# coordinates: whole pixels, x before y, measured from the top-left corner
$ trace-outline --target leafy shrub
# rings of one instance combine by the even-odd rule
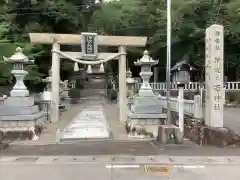
[[[107,90],[110,89],[114,88],[112,86],[112,84],[110,80],[108,81],[107,82]]]
[[[117,98],[118,91],[113,89],[110,89],[108,92],[108,96],[110,100],[116,100]]]
[[[225,96],[225,100],[226,100],[231,103],[236,103],[240,104],[240,93],[238,92],[226,92]]]
[[[81,82],[80,80],[76,80],[75,88],[76,87],[78,89],[83,89],[84,87],[84,86]]]
[[[80,90],[77,88],[72,88],[71,90],[70,88],[69,95],[71,99],[72,103],[75,103],[79,100],[80,96]]]
[[[72,88],[71,90],[70,88],[69,96],[72,98],[79,98],[80,96],[80,90],[77,88]]]

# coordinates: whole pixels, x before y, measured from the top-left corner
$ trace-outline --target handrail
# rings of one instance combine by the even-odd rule
[[[202,106],[200,101],[198,99],[201,97],[198,95],[197,94],[194,98],[194,100],[188,100],[184,99],[184,114],[195,117],[196,118],[203,118],[202,110]],[[179,101],[178,98],[172,97],[170,97],[170,107],[172,111],[178,112],[179,105]],[[164,108],[167,108],[167,100],[165,96],[159,96],[159,98],[161,101]]]
[[[192,82],[188,84],[185,84],[184,89],[186,91],[199,91],[201,88],[202,85],[204,91],[205,88],[205,84],[198,82]],[[238,81],[234,82],[226,82],[225,86],[225,90],[228,91],[240,91],[240,82]],[[154,91],[166,90],[166,83],[164,82],[156,82],[152,83],[149,83],[151,87],[152,87]],[[171,83],[170,85],[170,89],[173,90],[178,90],[177,83]],[[141,87],[142,83],[136,83],[134,88],[138,90]]]

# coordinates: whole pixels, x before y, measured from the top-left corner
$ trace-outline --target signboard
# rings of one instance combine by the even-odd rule
[[[212,43],[213,47],[212,68],[212,83],[213,87],[212,96],[212,102],[213,102],[212,106],[213,111],[212,112],[215,119],[219,119],[217,120],[219,121],[213,124],[218,124],[218,126],[222,126],[224,125],[220,122],[223,118],[223,111],[225,98],[224,93],[224,81],[223,56],[223,27],[221,26],[215,26],[215,28],[213,32],[213,41]]]
[[[82,36],[82,51],[84,55],[83,56],[84,59],[89,60],[95,60],[97,57],[98,50],[97,39],[97,34],[95,33],[83,33],[81,34]]]

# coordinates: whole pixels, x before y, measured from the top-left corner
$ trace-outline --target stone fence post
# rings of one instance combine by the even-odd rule
[[[203,115],[202,111],[203,111],[201,100],[201,96],[199,95],[195,95],[194,98],[194,112],[193,113],[195,118],[199,119],[202,118],[202,113]]]
[[[46,119],[46,120],[50,120],[51,114],[51,101],[49,100],[42,100],[41,105],[40,109],[41,107],[41,111],[43,111],[45,115]]]

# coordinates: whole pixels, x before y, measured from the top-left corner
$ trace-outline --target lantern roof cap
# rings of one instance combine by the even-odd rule
[[[149,55],[149,53],[146,49],[143,53],[143,54],[142,58],[137,60],[138,61],[133,63],[136,65],[147,64],[155,65],[158,64],[158,60],[153,60]]]
[[[28,63],[33,61],[31,60],[29,60],[29,58],[23,54],[23,52],[22,48],[18,47],[17,46],[16,51],[11,57],[7,58],[8,57],[3,57],[5,61],[12,63],[19,62]]]

